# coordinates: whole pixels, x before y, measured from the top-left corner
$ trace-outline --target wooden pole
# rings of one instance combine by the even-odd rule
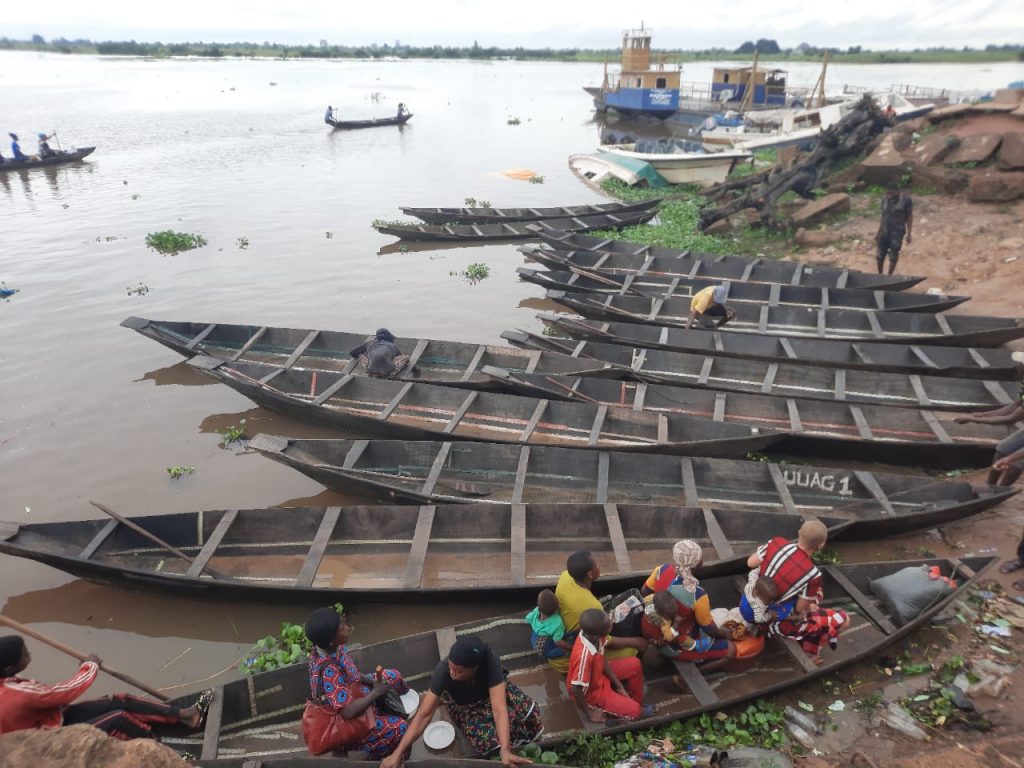
[[[738,110],[742,111],[752,105],[756,88],[756,83],[759,58],[759,50],[755,48],[752,66],[744,95]]]
[[[80,661],[88,660],[88,655],[72,648],[37,631],[14,620],[0,614],[0,623],[24,635],[47,645]],[[102,663],[98,666],[106,673],[123,681],[163,701],[168,701],[168,697],[157,690]]]
[[[120,523],[169,552],[193,565],[194,559],[157,536],[146,530],[132,521],[125,518],[104,505],[94,501],[88,502]],[[205,566],[205,571],[216,578],[228,578]]]

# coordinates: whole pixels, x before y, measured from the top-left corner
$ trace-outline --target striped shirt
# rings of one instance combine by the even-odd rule
[[[821,575],[810,556],[795,543],[780,537],[776,537],[757,549],[757,554],[762,560],[759,570],[759,576],[768,576],[775,582],[779,595],[776,601],[780,603],[795,597],[799,597],[811,600],[816,599],[821,589]]]
[[[601,640],[597,646],[590,642],[581,632],[576,639],[571,653],[567,678],[567,687],[576,686],[584,689],[587,702],[593,706],[599,706],[600,702],[604,700],[604,694],[610,687],[604,672],[605,659],[604,655],[605,637]]]

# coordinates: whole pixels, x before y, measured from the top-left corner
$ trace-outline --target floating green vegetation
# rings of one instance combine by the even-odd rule
[[[412,221],[393,219],[374,219],[372,222],[372,227],[377,228],[404,227],[417,226],[417,223]]]
[[[237,246],[240,250],[244,250],[248,248],[250,243],[248,238],[243,236],[236,239]]]
[[[543,184],[546,178],[542,175],[534,175],[528,178],[529,183],[534,184]]]
[[[190,233],[176,232],[171,230],[146,234],[146,245],[164,254],[174,255],[178,253],[207,245],[208,241],[201,235]]]
[[[817,564],[825,564],[836,565],[842,563],[842,558],[838,550],[831,548],[824,548],[812,554],[812,560]]]
[[[511,126],[517,126],[521,124],[521,120],[517,117],[509,117],[507,120],[507,124]]]
[[[281,623],[281,628],[278,636],[269,635],[259,640],[240,664],[239,670],[246,674],[269,671],[296,663],[304,659],[312,649],[312,645],[306,637],[302,625],[285,621]],[[334,608],[341,615],[344,611],[341,603],[335,603]]]
[[[245,419],[241,419],[239,424],[230,426],[220,433],[222,438],[222,442],[226,447],[233,443],[238,442],[246,438],[245,431]]]
[[[461,277],[465,279],[472,284],[475,284],[489,276],[489,267],[483,263],[471,263],[464,271],[451,271],[449,275]]]
[[[142,296],[148,294],[150,288],[145,284],[140,282],[135,286],[127,286],[127,294],[130,296]]]
[[[171,479],[177,479],[187,474],[192,474],[195,470],[195,466],[171,466],[166,468],[166,472],[171,476]]]
[[[464,206],[470,208],[491,208],[491,202],[487,200],[478,200],[473,197],[466,197],[464,200]]]
[[[325,234],[326,239],[332,239],[334,235],[333,236],[333,232],[329,231],[326,231]]]

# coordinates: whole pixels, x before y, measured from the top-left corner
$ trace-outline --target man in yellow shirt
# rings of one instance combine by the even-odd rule
[[[701,325],[707,327],[704,318],[720,318],[717,322],[713,320],[715,328],[723,326],[735,317],[736,311],[725,304],[728,294],[728,288],[726,284],[707,286],[693,295],[691,302],[690,313],[686,328],[690,329],[698,316],[701,320]]]
[[[583,550],[573,553],[567,560],[567,570],[562,572],[558,580],[555,592],[559,605],[559,612],[565,626],[566,636],[575,635],[579,629],[579,620],[582,613],[589,609],[605,610],[592,591],[593,584],[600,575],[600,570],[591,552]],[[619,637],[611,636],[605,646],[607,658],[612,659],[634,656],[645,651],[648,645],[647,640],[642,637]],[[550,665],[561,672],[567,671],[569,663],[569,656],[547,660]]]

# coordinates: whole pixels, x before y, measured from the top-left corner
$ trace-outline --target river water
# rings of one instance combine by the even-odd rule
[[[599,64],[413,61],[148,60],[1,52],[0,66],[7,130],[17,131],[27,151],[37,131],[56,132],[61,147],[98,145],[97,153],[76,166],[0,174],[0,280],[21,292],[0,305],[0,471],[2,518],[23,524],[96,517],[92,499],[130,516],[205,509],[344,503],[345,499],[281,465],[221,445],[218,432],[245,419],[248,434],[264,431],[296,436],[329,436],[328,432],[280,418],[183,367],[176,354],[117,325],[126,316],[370,331],[384,324],[397,334],[497,343],[500,331],[517,326],[536,330],[543,289],[514,279],[522,259],[511,245],[377,253],[394,241],[369,226],[374,218],[400,218],[399,205],[452,206],[470,196],[504,206],[584,204],[598,199],[567,171],[568,154],[593,150],[600,132],[581,86],[600,81]],[[276,632],[279,620],[302,621],[308,606],[228,604],[143,594],[78,581],[42,565],[6,557],[0,560],[0,611],[159,686],[180,686],[230,668],[258,636]],[[845,83],[879,87],[900,82],[970,91],[997,88],[1020,76],[1020,65],[842,67]],[[514,609],[494,604],[432,608],[361,606],[354,639],[366,642]],[[393,114],[401,101],[416,115],[407,127],[332,134],[321,120],[328,102],[350,119]],[[168,229],[201,233],[210,244],[174,257],[146,249],[146,233]],[[73,669],[69,661],[33,644],[35,676],[55,680]],[[488,264],[491,277],[473,286],[451,274],[476,261]],[[810,85],[818,75],[816,65],[793,64],[791,82]],[[543,185],[510,178],[503,172],[524,167],[544,177]],[[708,80],[713,63],[687,66],[684,80]],[[195,474],[172,481],[164,468],[193,464]],[[104,678],[96,690],[124,688]],[[143,296],[128,293],[141,284],[149,289]]]

